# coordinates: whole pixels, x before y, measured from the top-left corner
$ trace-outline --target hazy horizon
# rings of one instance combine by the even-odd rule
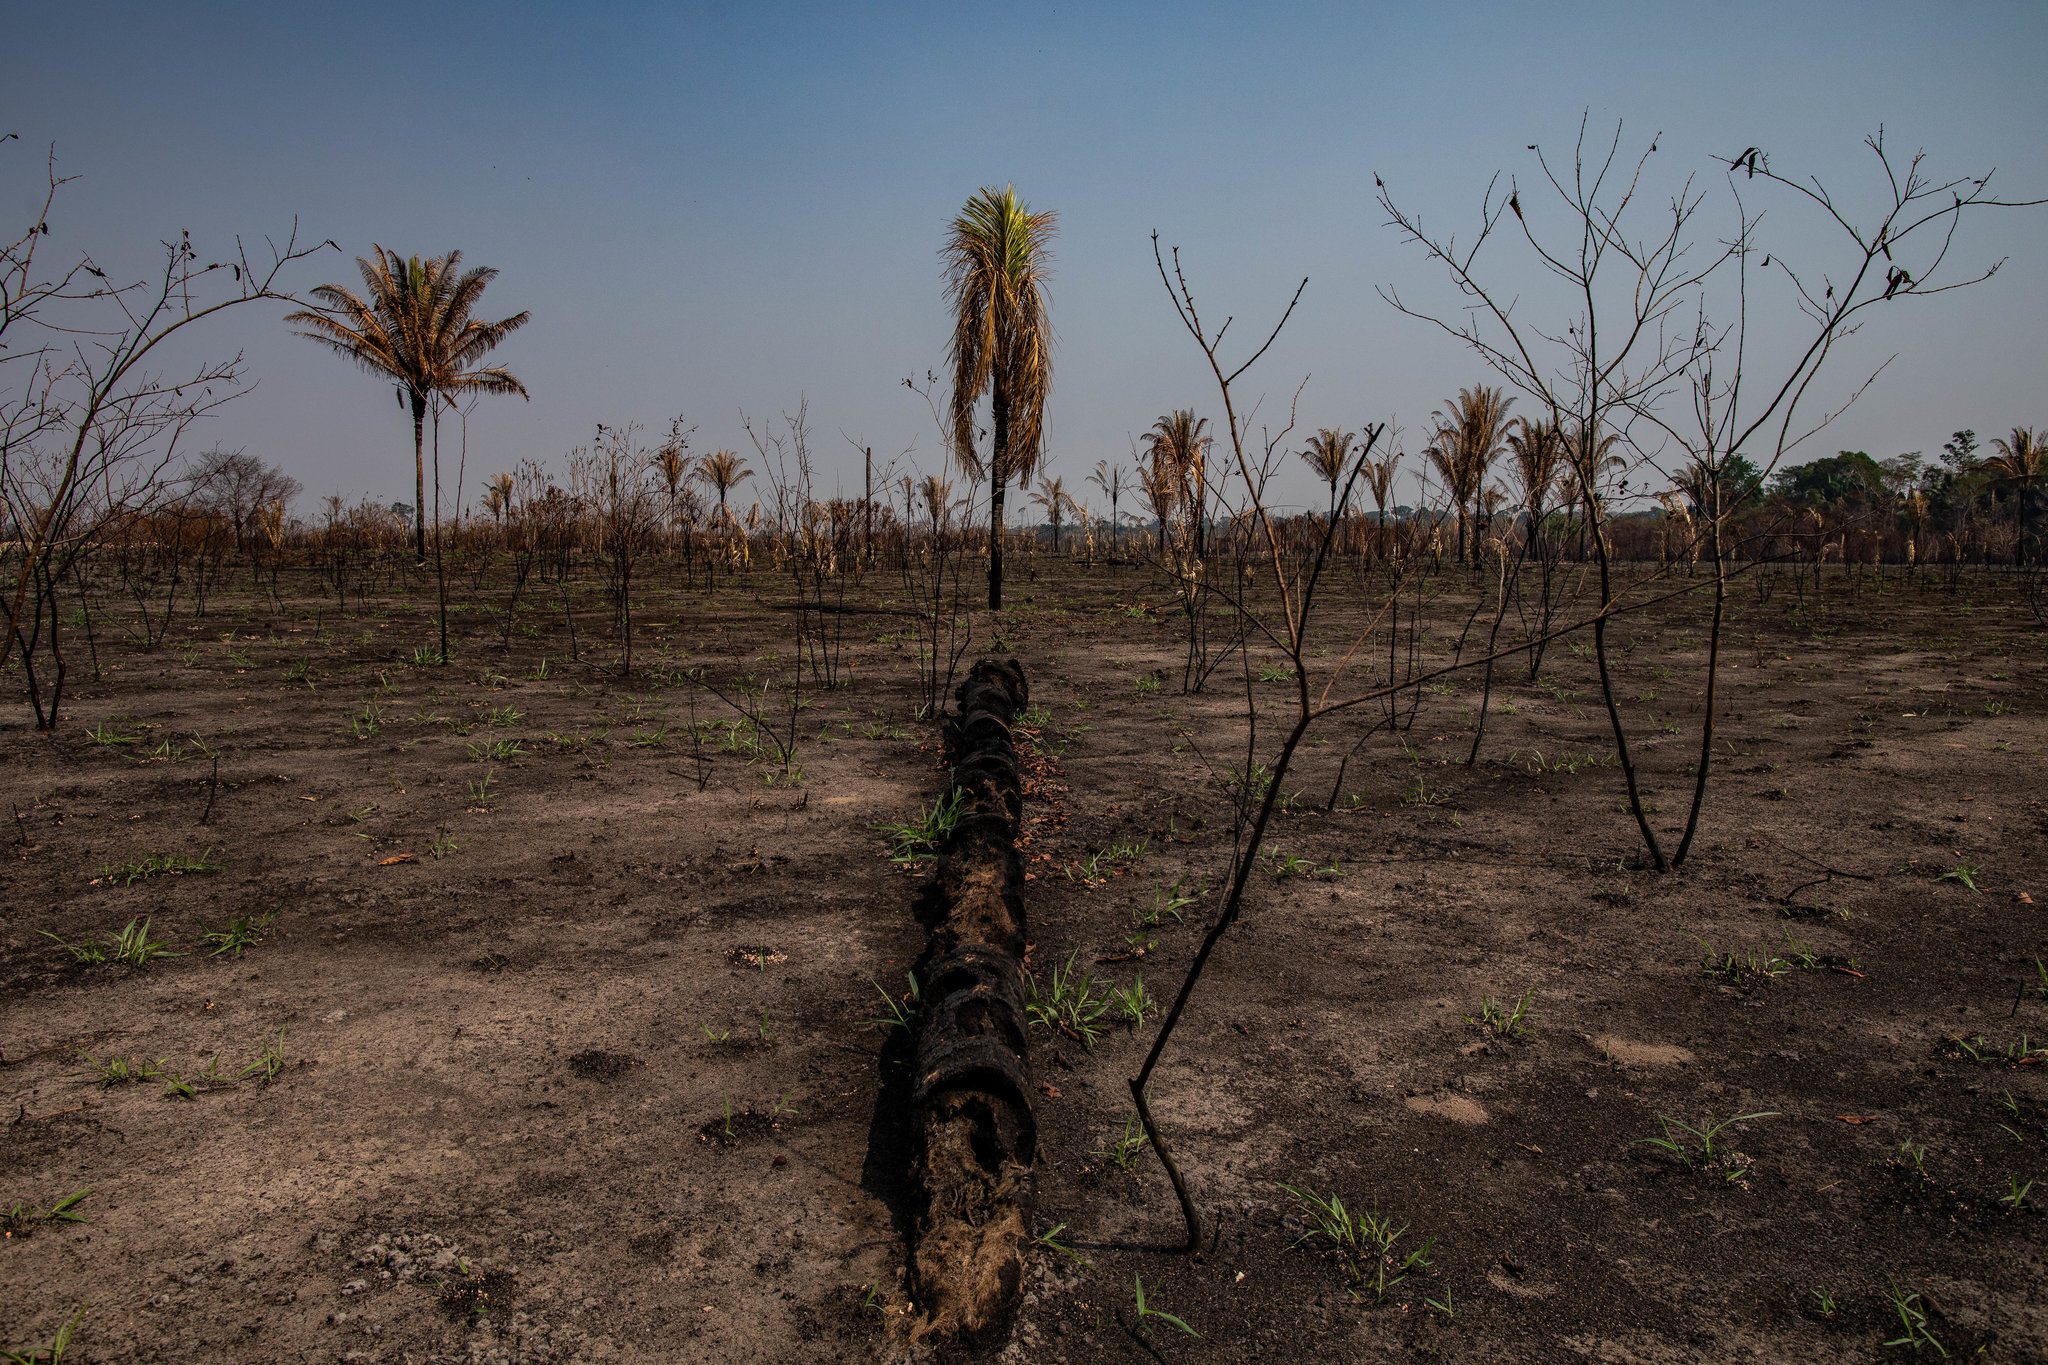
[[[2048,99],[2034,78],[2048,44],[2048,12],[2037,6],[1702,6],[1683,14],[1588,3],[1559,15],[1506,6],[1118,9],[891,7],[882,12],[622,5],[597,13],[526,6],[360,6],[350,16],[234,4],[193,9],[83,4],[20,14],[0,103],[11,232],[31,221],[50,144],[71,184],[51,220],[59,254],[88,249],[119,279],[148,271],[162,239],[188,229],[203,256],[289,229],[340,244],[291,272],[289,285],[358,284],[353,258],[381,246],[499,268],[480,312],[534,315],[493,357],[525,381],[533,400],[484,398],[469,423],[468,502],[489,474],[533,457],[554,468],[601,423],[663,429],[678,412],[697,427],[692,449],[754,452],[743,431],[808,401],[823,492],[860,490],[859,444],[936,469],[939,445],[926,404],[900,381],[943,369],[947,324],[938,249],[949,218],[979,186],[1006,183],[1061,218],[1050,298],[1057,337],[1047,467],[1076,487],[1100,458],[1129,463],[1129,442],[1173,406],[1218,416],[1214,384],[1170,308],[1152,264],[1150,232],[1180,247],[1207,313],[1263,335],[1305,275],[1302,309],[1252,377],[1270,417],[1306,377],[1293,449],[1316,428],[1394,419],[1414,439],[1429,411],[1464,384],[1498,381],[1458,343],[1384,305],[1376,285],[1443,302],[1442,272],[1382,223],[1373,177],[1445,230],[1469,233],[1490,177],[1534,171],[1526,143],[1568,148],[1582,116],[1635,148],[1657,133],[1664,171],[1720,177],[1712,157],[1752,145],[1853,195],[1875,169],[1860,141],[1882,123],[1895,149],[1927,148],[1935,177],[1994,169],[2007,196],[2048,195]],[[1986,214],[1967,223],[1956,248],[1967,263],[2012,259],[1986,286],[1877,311],[1830,374],[1841,392],[1895,353],[1877,386],[1802,455],[1935,453],[1952,431],[2048,423],[2030,325],[2048,310],[2041,210]],[[206,355],[246,351],[257,390],[208,421],[192,447],[242,447],[303,481],[302,515],[324,494],[411,501],[410,424],[383,383],[290,333],[267,303],[237,311],[205,334]],[[1282,498],[1311,501],[1313,476],[1291,460]],[[1783,249],[1839,260],[1790,220]],[[1540,283],[1502,268],[1503,283],[1540,300]],[[1415,502],[1412,457],[1396,500]]]

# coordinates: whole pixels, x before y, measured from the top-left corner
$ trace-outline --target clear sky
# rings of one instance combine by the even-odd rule
[[[1568,147],[1582,113],[1635,142],[1661,132],[1660,165],[1719,174],[1708,157],[1752,146],[1846,188],[1869,183],[1860,139],[1882,122],[1893,146],[1928,149],[1937,171],[1997,171],[2013,198],[2048,194],[2048,6],[2035,3],[1251,5],[97,4],[10,5],[0,91],[5,224],[32,214],[47,143],[79,180],[60,203],[54,239],[141,273],[164,238],[189,228],[203,256],[288,225],[340,243],[295,278],[359,285],[351,258],[378,243],[408,254],[449,250],[501,270],[482,311],[534,316],[494,357],[525,380],[533,400],[485,399],[469,426],[469,486],[527,456],[554,461],[601,423],[693,421],[696,449],[748,448],[740,414],[771,421],[807,396],[824,478],[858,491],[856,441],[936,467],[937,434],[903,377],[942,369],[946,328],[938,250],[948,218],[977,187],[1013,181],[1030,204],[1061,215],[1051,309],[1058,333],[1047,455],[1071,485],[1175,405],[1215,415],[1215,391],[1152,273],[1149,232],[1181,246],[1208,312],[1267,327],[1302,275],[1310,278],[1299,314],[1254,375],[1272,413],[1305,375],[1304,428],[1397,418],[1410,433],[1457,387],[1489,377],[1457,344],[1385,306],[1377,284],[1446,303],[1439,275],[1389,228],[1373,198],[1373,175],[1436,224],[1468,227],[1492,173],[1532,174],[1528,143]],[[1971,259],[2013,258],[1989,285],[1882,313],[1849,350],[1840,378],[1898,353],[1879,385],[1811,452],[1936,450],[1952,430],[2048,423],[2040,332],[2048,307],[2048,210],[1982,217],[1958,245]],[[212,421],[203,436],[278,463],[320,494],[410,500],[410,431],[387,386],[291,334],[260,304],[217,327],[209,351],[245,350],[259,389]],[[1829,248],[1787,219],[1781,249],[1825,266]]]

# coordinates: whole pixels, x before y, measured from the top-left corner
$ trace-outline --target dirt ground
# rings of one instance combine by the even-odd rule
[[[651,592],[630,681],[576,663],[544,612],[499,646],[500,619],[460,614],[450,667],[409,663],[431,632],[425,593],[337,619],[331,600],[233,596],[153,654],[107,641],[57,735],[38,735],[13,699],[0,732],[0,788],[17,822],[0,886],[0,1212],[0,1348],[27,1353],[77,1319],[66,1361],[866,1361],[901,1357],[907,1165],[903,1035],[876,1024],[923,943],[910,909],[922,872],[893,864],[875,826],[908,818],[940,791],[936,727],[916,719],[910,623],[878,589],[846,638],[852,683],[802,715],[801,781],[748,754],[729,711],[672,672],[691,660],[786,667],[792,647],[778,579]],[[1728,714],[1700,847],[1679,876],[1640,867],[1589,658],[1555,647],[1536,685],[1504,669],[1477,767],[1463,766],[1477,680],[1427,690],[1411,730],[1368,738],[1327,810],[1339,760],[1377,713],[1330,726],[1302,758],[1243,921],[1224,941],[1153,1084],[1154,1103],[1212,1226],[1200,1259],[1175,1254],[1181,1219],[1151,1153],[1120,1149],[1132,1075],[1157,1023],[1111,1023],[1097,1043],[1037,1030],[1040,1156],[1033,1268],[1007,1361],[1875,1361],[1913,1355],[2048,1360],[2048,1001],[2034,959],[2048,958],[2043,635],[2000,583],[1830,579],[1819,601],[1738,593],[1723,681]],[[1033,682],[1030,918],[1039,984],[1070,960],[1093,988],[1177,988],[1231,851],[1223,776],[1242,746],[1243,678],[1180,694],[1181,628],[1140,569],[1021,579],[995,633]],[[1624,707],[1665,830],[1682,820],[1697,738],[1703,602],[1684,601],[1617,626]],[[1285,1184],[1385,1217],[1399,1239],[1346,1263]],[[80,966],[42,931],[76,944],[144,917],[175,958]],[[200,933],[274,912],[251,947],[215,955]],[[1474,1021],[1527,994],[1527,1034]],[[1680,1128],[1762,1113],[1718,1131],[1710,1157]],[[151,854],[218,868],[134,875]]]

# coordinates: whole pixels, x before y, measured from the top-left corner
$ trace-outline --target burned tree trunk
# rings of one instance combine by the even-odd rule
[[[923,1313],[916,1336],[975,1345],[990,1344],[1006,1333],[1021,1296],[1028,1174],[1035,1155],[1035,1120],[1030,1099],[1022,959],[1025,948],[1022,868],[1015,844],[1022,807],[1022,788],[1009,726],[1029,697],[1021,665],[982,660],[957,690],[958,712],[944,726],[953,787],[963,794],[959,821],[943,849],[925,904],[929,942],[917,973],[921,984],[912,1121],[918,1147],[916,1179],[921,1201],[910,1265],[910,1290]]]

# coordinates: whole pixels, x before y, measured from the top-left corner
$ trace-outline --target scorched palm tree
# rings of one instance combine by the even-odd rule
[[[1992,474],[1995,483],[2012,488],[2016,496],[2019,537],[2016,544],[2015,563],[2025,563],[2028,525],[2028,505],[2035,489],[2048,483],[2048,440],[2030,428],[2014,427],[2009,438],[1994,438],[1993,443],[2000,453],[1984,462],[1984,468]]]
[[[1331,507],[1334,511],[1339,483],[1343,480],[1345,466],[1354,438],[1353,434],[1339,429],[1324,428],[1320,430],[1301,454],[1302,458],[1330,488]]]
[[[528,394],[521,382],[502,366],[471,368],[531,316],[526,310],[494,323],[471,317],[485,287],[499,272],[484,266],[461,272],[462,252],[454,250],[439,258],[403,257],[373,245],[374,259],[356,258],[368,297],[360,297],[341,285],[322,285],[311,292],[322,308],[291,313],[284,321],[302,327],[298,334],[320,342],[374,374],[389,378],[398,386],[401,403],[410,405],[415,439],[415,514],[416,556],[425,562],[424,420],[432,403],[463,392]]]
[[[1203,555],[1203,534],[1207,508],[1206,460],[1211,440],[1205,433],[1208,419],[1197,419],[1192,409],[1178,409],[1169,414],[1162,415],[1141,439],[1155,470],[1162,467],[1170,472],[1175,484],[1175,500],[1184,504],[1197,558]]]
[[[948,299],[955,317],[949,356],[953,370],[951,424],[955,459],[976,478],[986,475],[991,488],[990,519],[989,610],[1001,610],[1004,512],[1007,485],[1014,479],[1021,484],[1035,473],[1042,451],[1043,412],[1051,381],[1051,336],[1045,293],[1056,214],[1029,212],[1012,187],[988,188],[971,197],[953,221],[941,254],[946,264]],[[975,409],[984,391],[990,398],[993,440],[985,463],[977,447]]]

